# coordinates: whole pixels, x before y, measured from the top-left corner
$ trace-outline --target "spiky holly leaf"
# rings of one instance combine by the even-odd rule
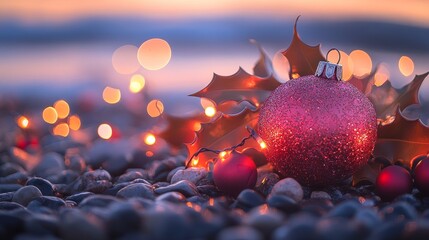
[[[249,134],[245,127],[247,125],[253,128],[255,128],[259,113],[258,111],[253,111],[249,109],[246,109],[237,114],[231,115],[220,114],[219,116],[209,123],[203,123],[201,130],[197,132],[197,136],[192,143],[187,145],[189,156],[191,156],[201,148],[203,147],[215,150],[221,150],[235,145],[241,142],[243,138],[249,136]],[[204,166],[206,161],[215,156],[203,153],[198,156],[200,166]],[[247,141],[245,147],[257,147],[258,145],[253,141]]]
[[[257,46],[259,50],[260,54],[259,58],[254,67],[253,68],[253,74],[262,78],[266,78],[270,77],[274,74],[273,65],[271,60],[267,55],[263,48],[262,47],[256,40],[252,39],[251,38],[250,42]]]
[[[303,42],[300,38],[297,31],[297,24],[299,17],[295,21],[293,33],[293,37],[292,41],[290,45],[282,54],[287,58],[290,65],[290,70],[289,75],[290,79],[294,79],[301,76],[312,75],[314,74],[320,61],[324,61],[325,59],[322,54],[320,48],[320,44],[313,46],[308,45]]]
[[[415,157],[419,155],[424,155],[429,153],[429,128],[424,126],[419,120],[407,120],[399,109],[397,109],[395,119],[391,124],[383,125],[379,125],[378,132],[378,138],[374,152],[374,156],[382,156],[387,158],[392,161],[400,161],[405,164],[407,164]]]
[[[377,67],[376,70],[375,70],[368,75],[362,78],[357,77],[353,75],[347,82],[353,85],[360,91],[364,94],[366,95],[370,93],[373,85],[374,85],[374,76],[377,70]]]
[[[406,119],[411,120],[420,120],[424,126],[429,127],[429,105],[428,101],[423,103],[419,104],[413,104],[405,108],[402,112],[402,113]]]
[[[191,143],[194,139],[195,135],[195,131],[201,130],[201,122],[205,122],[209,120],[209,118],[201,114],[187,117],[178,117],[169,115],[165,115],[165,119],[167,120],[167,127],[163,131],[159,133],[159,136],[172,146],[178,148],[182,147],[186,143]]]
[[[400,105],[401,111],[410,105],[419,103],[418,96],[418,92],[421,85],[429,72],[421,75],[416,75],[414,79],[410,83],[399,89],[397,89],[392,86],[390,81],[386,81],[385,83],[378,87],[373,85],[371,91],[367,96],[373,104],[376,110],[377,114],[377,118],[384,120],[390,117],[395,115],[397,109]]]

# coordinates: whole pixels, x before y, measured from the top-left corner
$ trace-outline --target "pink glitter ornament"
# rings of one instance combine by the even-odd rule
[[[276,88],[261,108],[258,125],[258,133],[267,145],[266,154],[268,160],[279,173],[286,177],[293,177],[302,184],[312,186],[325,186],[338,183],[352,176],[354,172],[367,162],[374,148],[377,135],[377,129],[376,112],[371,102],[357,89],[349,83],[341,81],[342,75],[342,66],[321,61],[315,75],[301,77],[287,82]]]

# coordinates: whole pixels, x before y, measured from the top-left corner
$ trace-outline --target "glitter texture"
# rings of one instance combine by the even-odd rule
[[[267,145],[266,156],[273,167],[285,177],[293,177],[302,184],[313,186],[324,186],[338,183],[352,176],[354,172],[367,162],[374,148],[377,135],[377,128],[376,113],[371,101],[351,84],[345,82],[313,76],[305,76],[285,83],[278,87],[265,102],[261,109],[258,125],[258,133]]]

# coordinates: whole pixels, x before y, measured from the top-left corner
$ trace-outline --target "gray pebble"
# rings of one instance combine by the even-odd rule
[[[194,183],[190,182],[186,180],[182,180],[178,182],[165,187],[162,187],[155,189],[155,193],[158,194],[163,194],[167,192],[172,192],[174,191],[179,192],[186,196],[187,197],[198,195],[199,195],[197,188]]]
[[[68,200],[73,201],[77,203],[78,204],[86,198],[90,196],[94,195],[94,193],[88,192],[80,192],[82,193],[75,194],[68,197],[65,199]]]
[[[102,227],[101,223],[98,222],[96,218],[91,218],[91,220],[85,216],[82,212],[76,209],[64,209],[60,214],[61,223],[59,229],[60,227],[60,234],[62,239],[69,240],[84,239],[88,239],[101,240],[109,238]]]
[[[314,199],[327,199],[331,200],[331,196],[327,193],[323,191],[314,191],[312,192],[310,197]]]
[[[247,226],[239,226],[235,227],[232,227],[223,229],[219,234],[216,239],[219,240],[263,240],[264,238],[262,234],[258,231],[251,227]]]
[[[0,177],[0,184],[22,184],[26,182],[28,178],[27,174],[23,172],[17,172],[13,173],[4,177]]]
[[[44,155],[41,160],[35,167],[32,172],[33,175],[36,176],[44,178],[48,178],[61,172],[65,170],[65,166],[63,157],[57,153],[51,152]]]
[[[208,174],[208,171],[204,168],[197,168],[191,167],[193,168],[188,168],[183,170],[179,170],[172,176],[171,183],[173,184],[178,182],[182,180],[187,180],[195,184],[196,184],[201,180],[204,178],[206,178]]]
[[[156,198],[156,201],[166,201],[170,202],[175,203],[185,202],[186,201],[186,197],[182,194],[179,192],[168,192],[161,195]]]
[[[244,210],[247,211],[253,208],[261,205],[265,203],[265,198],[255,191],[251,189],[245,189],[238,195],[236,200],[235,202],[235,206]]]
[[[117,179],[116,183],[129,182],[130,182],[137,179],[144,179],[143,174],[137,171],[130,171],[123,174]]]
[[[270,194],[280,194],[285,195],[292,198],[293,199],[297,202],[301,201],[303,198],[303,194],[304,196],[303,190],[301,186],[297,181],[292,178],[286,178],[281,180],[274,185]]]
[[[142,219],[137,211],[131,204],[123,202],[119,202],[111,205],[109,211],[106,221],[107,225],[107,229],[111,238],[117,238],[121,236],[131,232],[135,232],[139,231],[142,226]]]
[[[40,190],[36,187],[34,186],[24,186],[14,193],[12,201],[20,204],[24,206],[27,206],[30,202],[39,197],[43,195],[42,194]]]
[[[44,196],[53,196],[54,194],[54,186],[47,180],[42,178],[36,177],[34,177],[30,179],[26,182],[27,187],[28,186],[34,186],[38,188]]]
[[[14,193],[15,192],[7,192],[5,193],[0,193],[0,202],[5,202],[5,201],[9,202],[12,201]]]
[[[88,196],[85,198],[79,203],[79,207],[82,208],[102,207],[103,208],[107,207],[111,204],[115,202],[119,201],[119,199],[115,197],[106,195],[90,195],[92,196]]]
[[[259,207],[252,209],[249,213],[247,218],[244,218],[244,224],[252,227],[260,231],[265,237],[265,238],[269,239],[276,228],[282,225],[283,220],[283,216],[278,210],[269,208],[266,204]]]
[[[155,198],[154,193],[152,187],[146,184],[142,183],[136,183],[127,186],[118,191],[117,196],[117,197],[124,198],[129,198],[138,197],[150,199],[154,199]]]
[[[49,196],[43,196],[39,197],[30,202],[27,207],[30,211],[39,207],[46,207],[52,210],[57,210],[61,208],[61,207],[65,207],[66,205],[65,201],[57,197]]]

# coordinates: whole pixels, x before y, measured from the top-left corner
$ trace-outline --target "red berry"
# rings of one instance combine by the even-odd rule
[[[415,184],[419,191],[424,195],[429,195],[429,158],[424,158],[426,159],[421,160],[416,166],[414,170],[414,178]]]
[[[214,166],[213,175],[215,185],[217,186],[219,190],[231,196],[235,197],[243,190],[247,188],[252,188],[256,185],[257,173],[256,166],[253,160],[249,157],[235,151],[230,152],[232,153],[227,153],[222,157],[220,157]]]
[[[383,169],[378,176],[376,182],[376,189],[379,196],[385,201],[390,201],[399,196],[407,193],[411,192],[412,188],[412,179],[410,174],[407,170],[402,167],[398,166],[390,166]]]

